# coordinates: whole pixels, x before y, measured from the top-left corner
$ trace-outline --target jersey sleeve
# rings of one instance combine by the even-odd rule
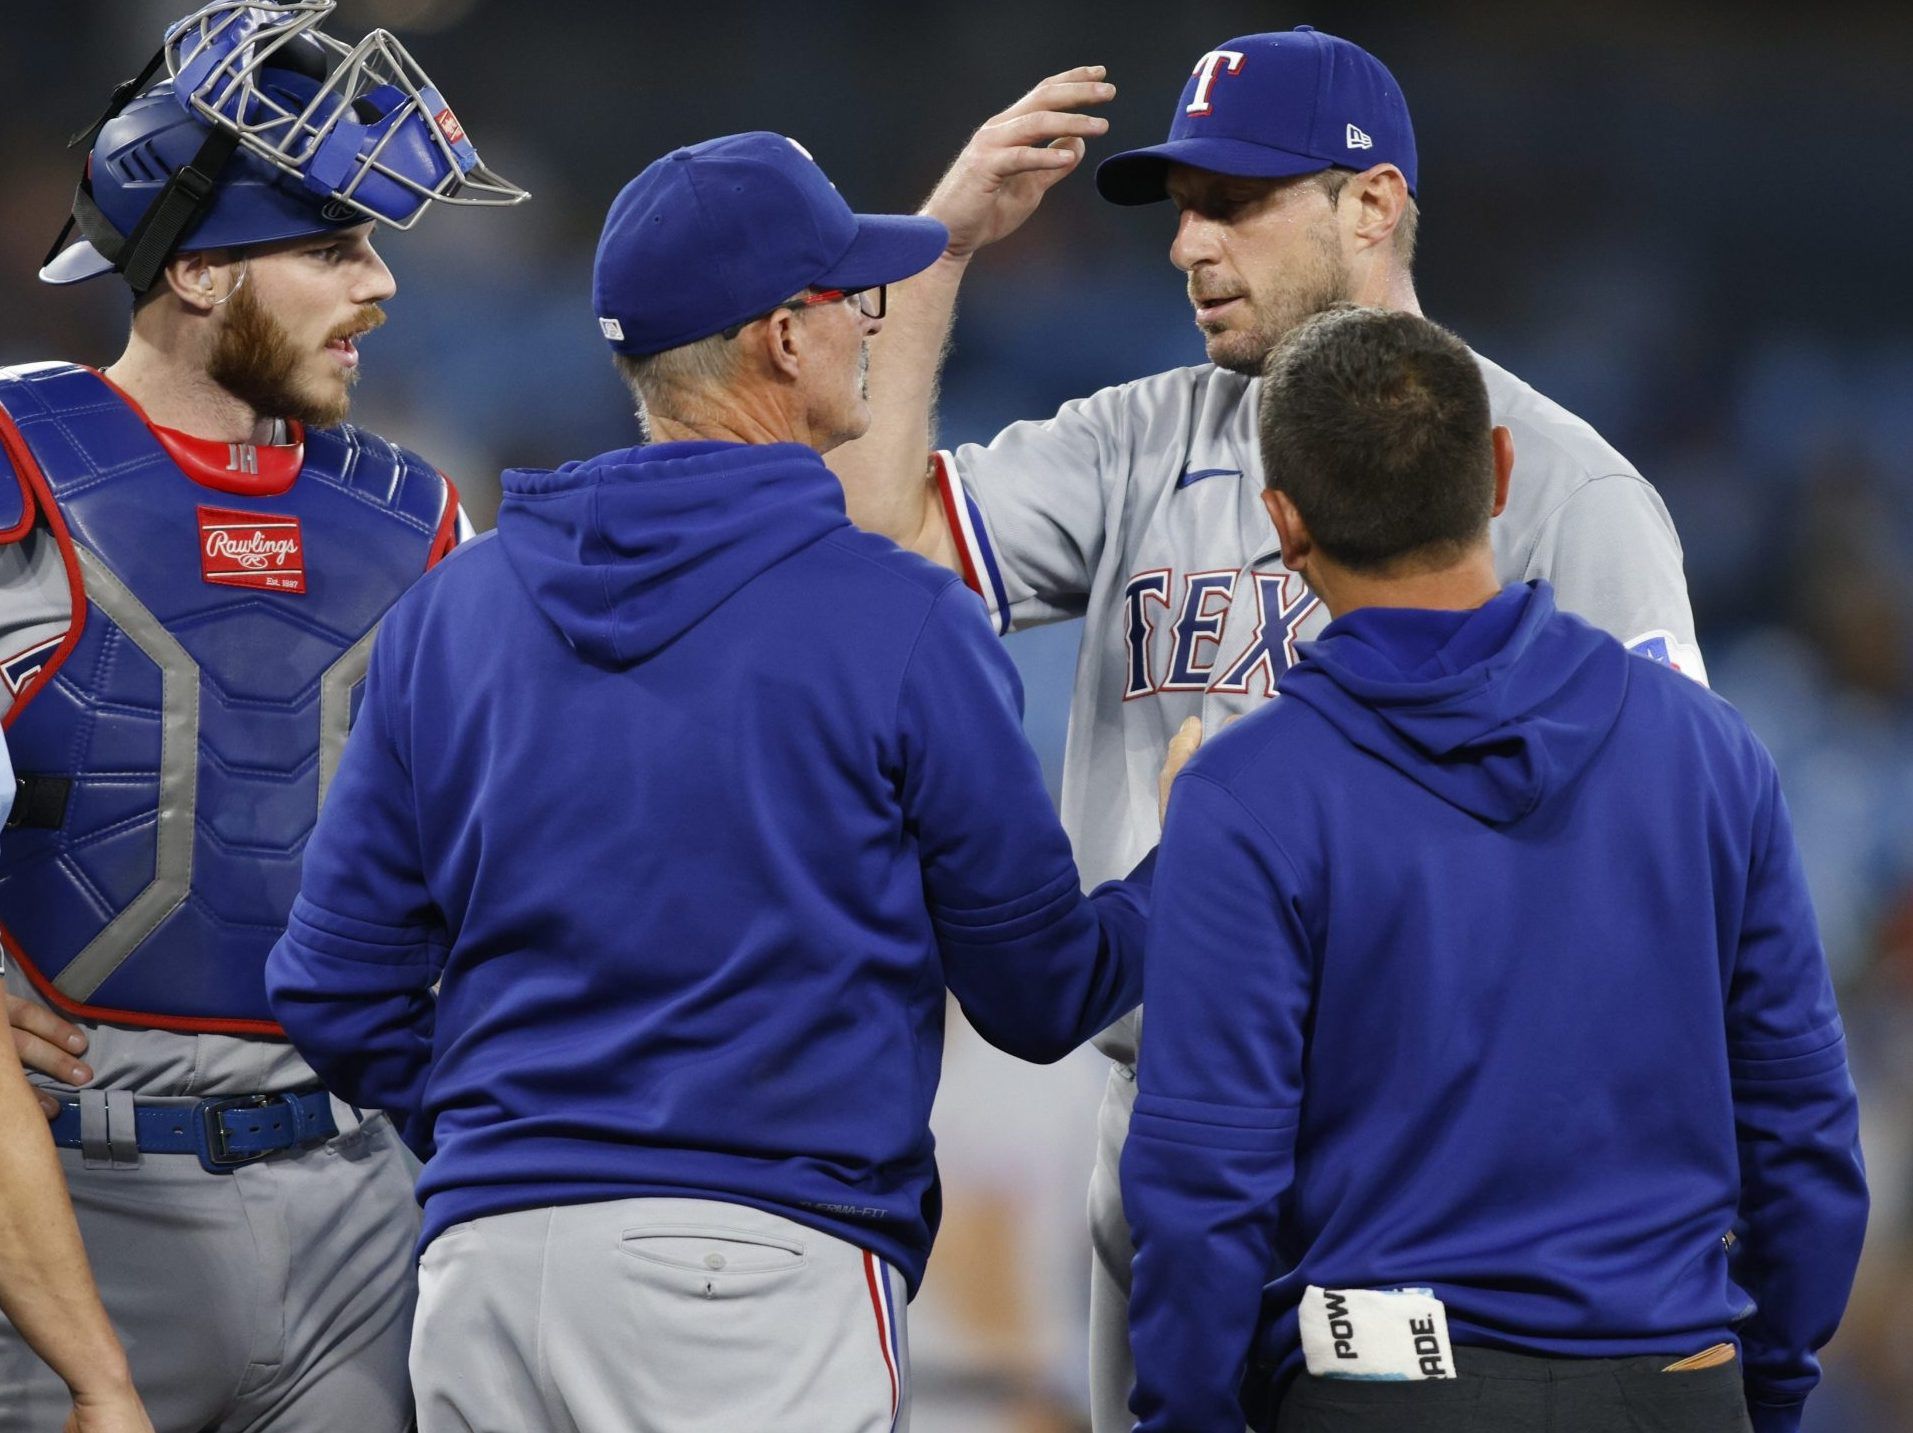
[[[983,598],[999,633],[1082,615],[1110,521],[1109,492],[1125,470],[1130,440],[1125,388],[1119,386],[1067,403],[1050,419],[1013,423],[987,445],[968,444],[934,455],[946,515],[961,556],[965,579]]]
[[[1696,637],[1677,532],[1662,500],[1650,484],[1629,472],[1585,481],[1555,508],[1540,528],[1522,577],[1547,579],[1555,589],[1558,605],[1608,632],[1632,650],[1671,665],[1706,686],[1707,678]]]

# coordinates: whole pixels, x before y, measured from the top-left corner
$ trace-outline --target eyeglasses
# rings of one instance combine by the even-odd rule
[[[887,311],[887,284],[869,288],[848,290],[838,289],[814,290],[778,305],[777,309],[801,310],[810,307],[855,300],[859,312],[865,319],[882,319]],[[721,331],[721,336],[727,340],[735,338],[749,324],[770,315],[766,313],[730,326]]]

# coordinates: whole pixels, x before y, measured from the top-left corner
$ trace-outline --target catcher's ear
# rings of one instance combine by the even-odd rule
[[[176,297],[193,310],[208,312],[216,305],[218,295],[226,290],[221,280],[231,266],[216,261],[218,255],[211,251],[194,251],[175,255],[162,270],[164,283]]]

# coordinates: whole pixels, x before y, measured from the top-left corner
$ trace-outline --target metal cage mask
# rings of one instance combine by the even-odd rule
[[[529,193],[485,166],[443,96],[398,39],[378,28],[350,47],[317,27],[336,7],[336,0],[281,0],[270,7],[239,0],[216,0],[169,28],[162,52],[176,98],[202,121],[233,133],[243,148],[301,182],[310,193],[402,230],[409,229],[432,202],[472,206],[510,206],[524,201]]]

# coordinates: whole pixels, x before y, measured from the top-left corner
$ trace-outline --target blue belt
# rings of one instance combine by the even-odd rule
[[[328,1095],[323,1089],[205,1099],[194,1104],[145,1102],[133,1106],[133,1142],[140,1153],[195,1154],[208,1173],[225,1173],[273,1153],[316,1144],[333,1138],[338,1132]],[[94,1133],[84,1129],[81,1102],[75,1098],[61,1097],[59,1114],[51,1120],[51,1133],[56,1146],[85,1149],[90,1133],[94,1142],[124,1146],[127,1132],[122,1128]]]

